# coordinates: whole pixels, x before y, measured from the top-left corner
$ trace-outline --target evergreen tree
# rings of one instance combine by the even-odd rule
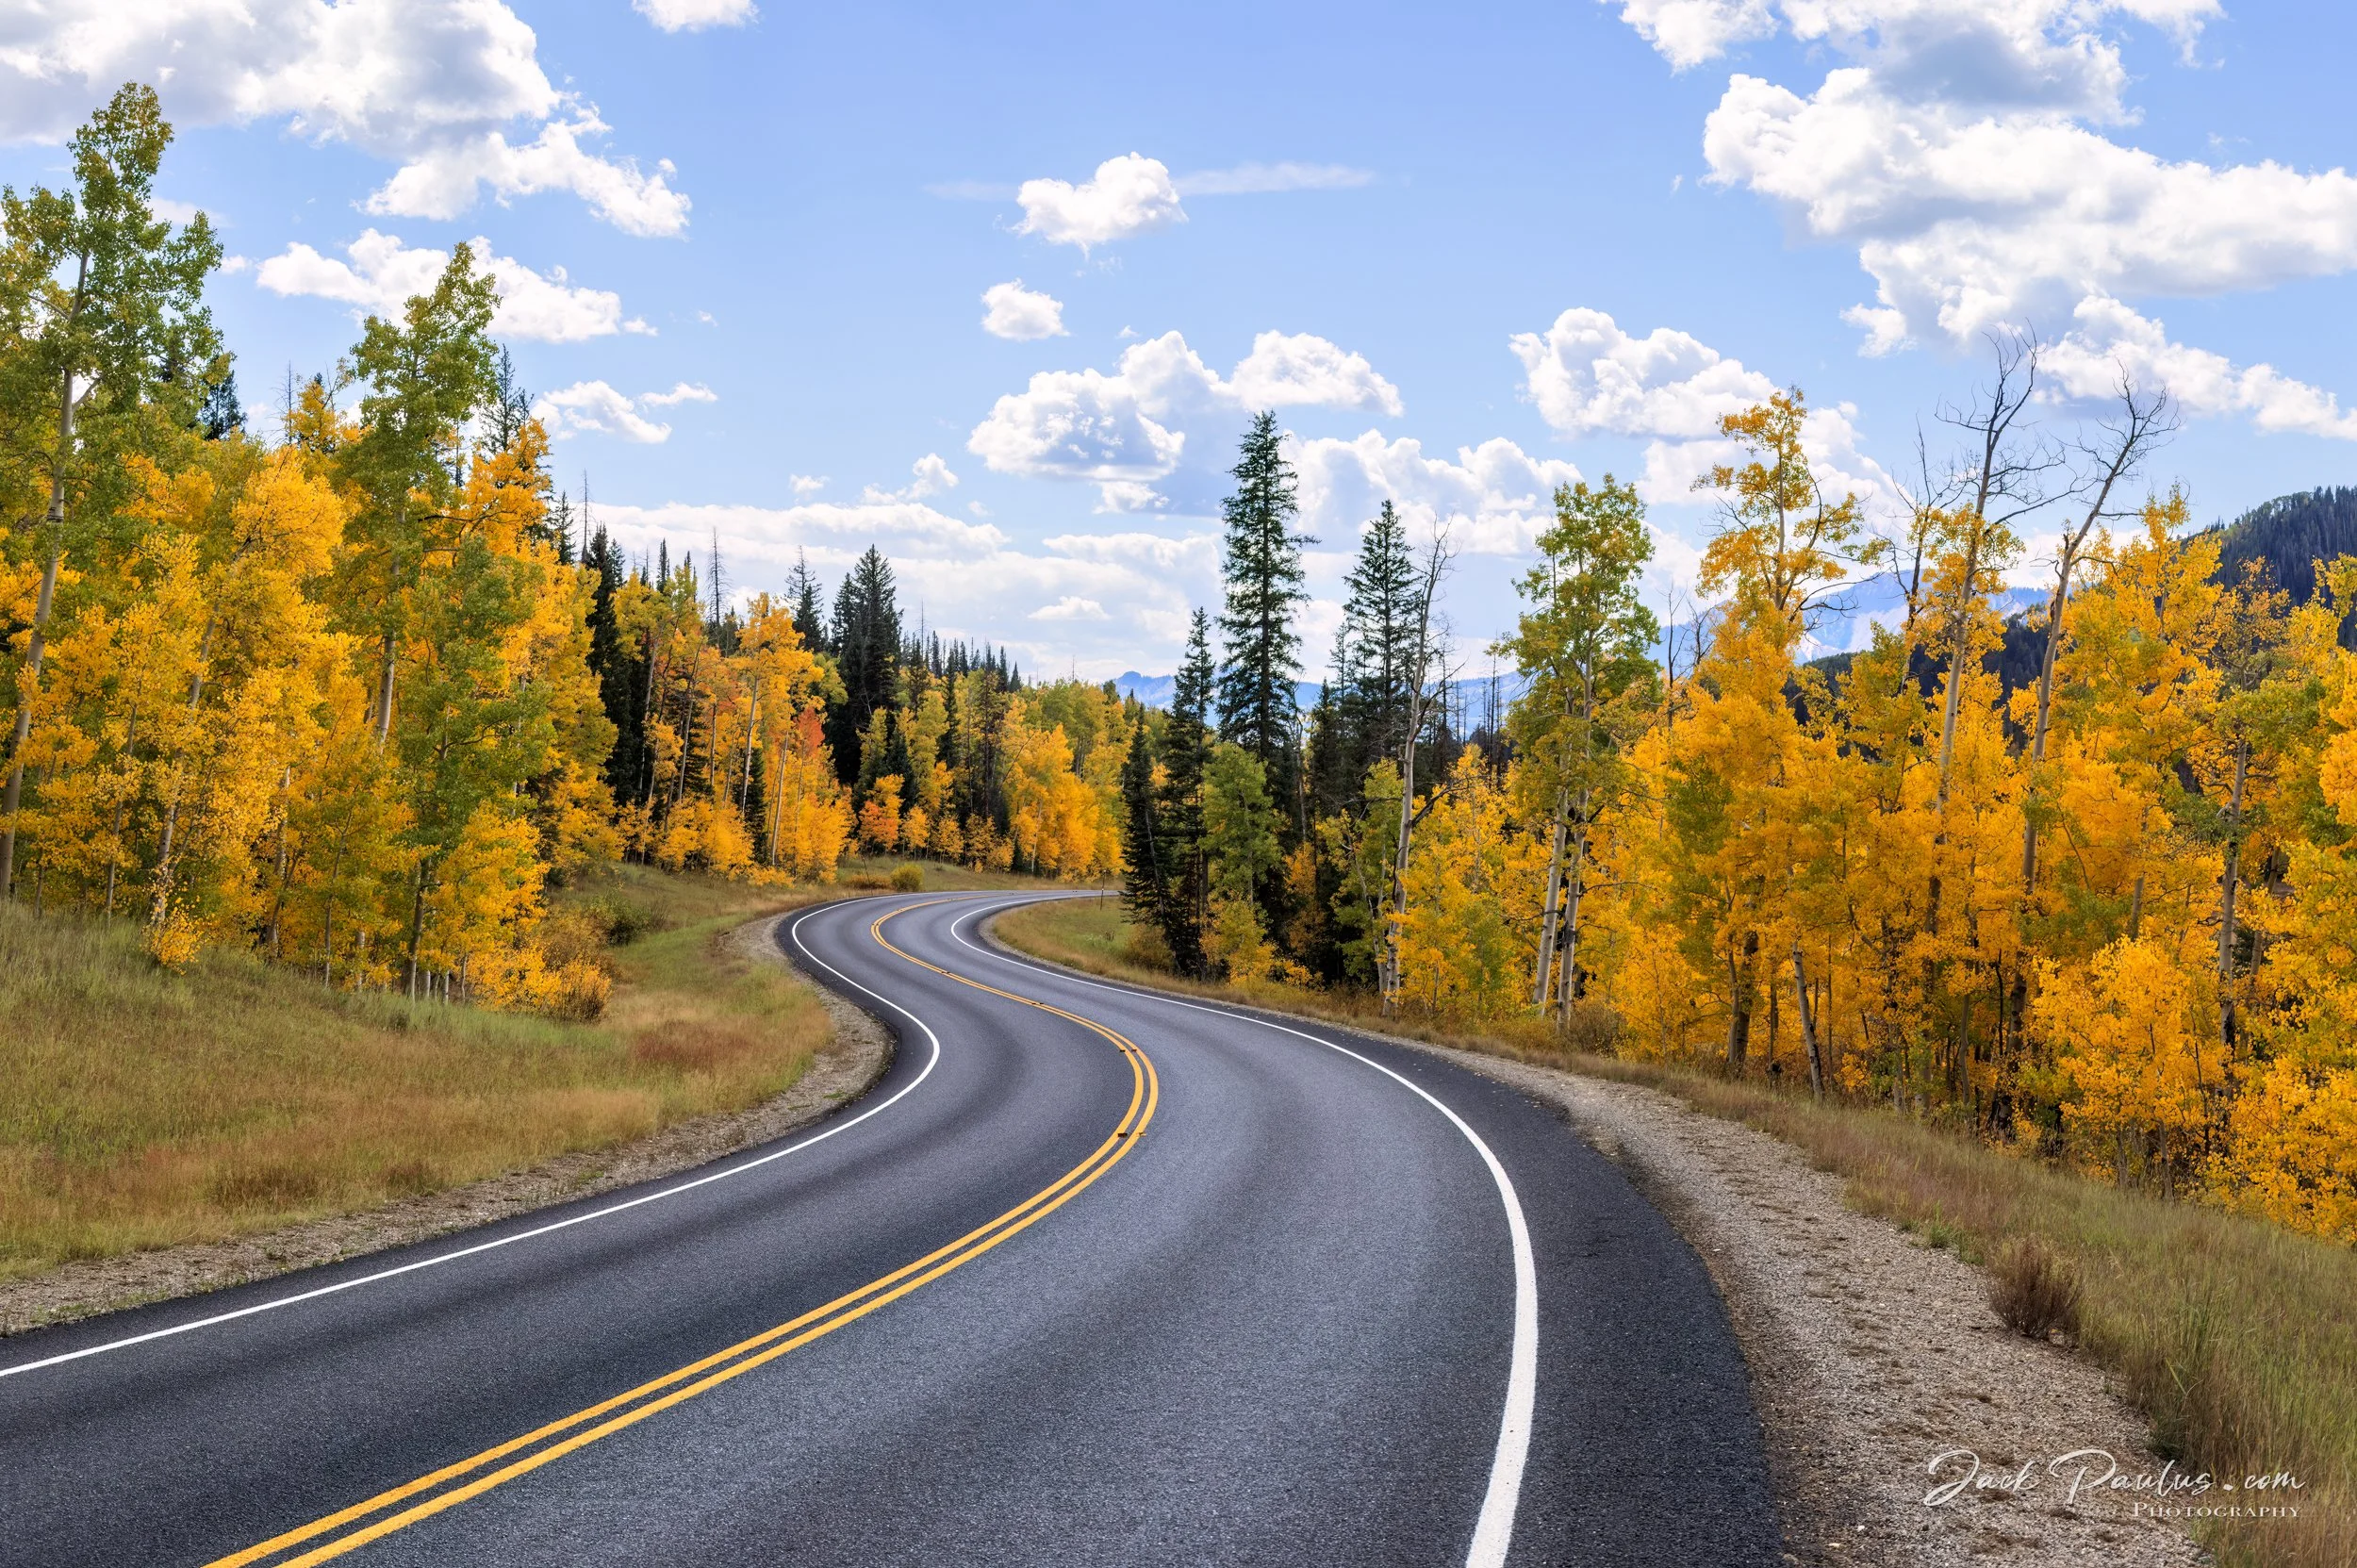
[[[808,567],[806,552],[798,550],[797,562],[787,579],[787,597],[794,628],[805,646],[816,652],[826,652],[829,647],[828,632],[816,577]]]
[[[1187,648],[1177,675],[1162,759],[1165,776],[1159,801],[1159,825],[1170,869],[1162,930],[1175,965],[1182,974],[1200,975],[1204,970],[1203,940],[1210,893],[1209,868],[1204,851],[1203,797],[1211,744],[1209,718],[1214,695],[1215,668],[1209,645],[1209,616],[1199,608],[1194,615]]]
[[[1132,921],[1167,934],[1171,922],[1169,905],[1173,863],[1159,819],[1160,806],[1154,788],[1154,758],[1152,741],[1142,706],[1136,715],[1121,777],[1123,807],[1123,851],[1126,864],[1124,902]]]
[[[226,371],[210,388],[201,412],[199,427],[206,439],[216,440],[244,430],[245,415],[238,394],[234,371]]]
[[[610,790],[618,801],[637,800],[645,766],[645,716],[643,704],[643,651],[623,637],[618,620],[616,601],[625,578],[620,553],[602,525],[590,536],[584,553],[584,569],[593,577],[593,597],[587,623],[590,635],[589,665],[598,681],[602,708],[618,734],[604,771]]]
[[[872,544],[855,564],[837,594],[831,639],[846,694],[843,705],[828,715],[827,734],[841,779],[848,784],[863,777],[860,738],[874,711],[896,702],[901,636],[894,577],[889,563]]]
[[[492,372],[492,387],[483,413],[487,450],[502,451],[511,448],[531,415],[531,394],[522,387],[516,374],[509,350],[503,345],[499,348]]]
[[[1397,753],[1424,672],[1415,668],[1423,582],[1393,504],[1388,499],[1365,533],[1357,560],[1346,578],[1345,627],[1355,656],[1350,665],[1347,705],[1358,727],[1352,760],[1360,778],[1376,758]]]
[[[1217,680],[1221,737],[1246,749],[1264,767],[1274,799],[1288,802],[1295,798],[1299,771],[1294,751],[1296,710],[1294,684],[1298,669],[1299,639],[1293,623],[1306,599],[1300,550],[1316,539],[1292,530],[1297,513],[1294,474],[1281,453],[1281,436],[1273,412],[1256,414],[1233,473],[1238,489],[1222,503],[1227,531],[1224,549],[1225,605],[1220,620],[1225,660]]]

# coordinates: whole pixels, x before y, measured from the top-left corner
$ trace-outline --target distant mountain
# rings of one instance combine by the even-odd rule
[[[2262,561],[2272,583],[2287,590],[2296,603],[2305,603],[2316,592],[2316,563],[2357,553],[2357,487],[2318,488],[2269,500],[2222,527],[2221,579],[2238,581],[2248,562]]]

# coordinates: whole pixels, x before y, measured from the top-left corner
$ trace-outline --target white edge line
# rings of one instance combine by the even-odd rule
[[[911,1019],[926,1034],[931,1052],[916,1078],[879,1104],[794,1144],[725,1169],[612,1205],[520,1232],[266,1302],[0,1369],[0,1379],[208,1328],[313,1300],[453,1262],[604,1218],[748,1172],[805,1149],[881,1114],[923,1084],[940,1060],[941,1045],[933,1031],[913,1012],[843,974],[813,954],[800,940],[798,927],[811,916],[865,904],[867,900],[854,900],[802,912],[787,928],[795,945],[810,962]]]
[[[1515,1279],[1514,1329],[1501,1424],[1488,1486],[1465,1561],[1468,1568],[1502,1568],[1508,1558],[1533,1426],[1537,1372],[1538,1307],[1535,1262],[1525,1214],[1509,1176],[1486,1142],[1450,1107],[1419,1085],[1391,1068],[1338,1043],[1245,1013],[1188,1001],[1140,987],[1109,984],[992,951],[966,940],[958,929],[976,915],[997,912],[977,910],[959,916],[950,927],[951,937],[969,950],[1025,970],[1142,999],[1237,1019],[1322,1045],[1393,1079],[1442,1113],[1470,1143],[1491,1173],[1501,1197],[1510,1235]],[[1072,895],[1050,895],[1003,903],[999,909]]]

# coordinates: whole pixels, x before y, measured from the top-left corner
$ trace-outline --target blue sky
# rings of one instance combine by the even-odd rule
[[[1302,621],[1316,673],[1354,530],[1385,496],[1459,547],[1447,602],[1472,673],[1516,609],[1511,590],[1552,484],[1572,474],[1641,476],[1658,526],[1657,600],[1689,580],[1711,518],[1684,481],[1717,455],[1710,421],[1772,385],[1800,384],[1824,414],[1812,430],[1823,472],[1884,507],[1919,422],[1972,388],[1989,326],[2028,322],[2051,340],[2046,426],[2068,437],[2121,370],[2181,399],[2185,426],[2146,478],[2185,484],[2204,520],[2291,489],[2357,481],[2349,270],[2357,265],[2357,182],[2339,173],[2352,123],[2336,73],[2356,27],[2341,8],[2167,0],[1572,0],[1551,7],[816,8],[736,1],[180,0],[169,5],[81,2],[0,23],[0,177],[21,186],[58,176],[58,139],[121,79],[157,80],[182,131],[161,190],[217,217],[237,262],[214,291],[250,409],[271,410],[286,370],[320,370],[453,242],[481,236],[501,262],[508,339],[557,435],[558,478],[635,545],[705,551],[716,530],[735,586],[775,588],[799,548],[830,577],[873,538],[900,563],[906,597],[936,627],[1009,643],[1034,671],[1167,669],[1190,607],[1216,593],[1215,503],[1246,410],[1274,403],[1303,470],[1316,599]]]

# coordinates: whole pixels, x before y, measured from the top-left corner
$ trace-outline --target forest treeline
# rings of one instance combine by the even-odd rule
[[[1028,686],[1003,653],[906,632],[886,561],[870,549],[825,612],[806,569],[786,597],[728,601],[717,555],[632,561],[550,484],[546,436],[489,333],[494,286],[466,246],[396,320],[371,318],[337,371],[293,386],[276,431],[251,432],[203,291],[222,251],[202,215],[183,227],[156,218],[149,193],[171,135],[152,91],[127,87],[73,140],[71,187],[1,195],[0,305],[0,630],[7,632],[9,733],[0,812],[0,892],[25,905],[141,921],[156,957],[178,966],[207,946],[246,947],[338,985],[429,989],[501,1006],[594,1014],[607,981],[576,930],[546,917],[550,886],[619,856],[740,877],[830,881],[851,845],[1063,875],[1108,875],[1120,864],[1113,785],[1129,715],[1103,687],[1069,683]]]
[[[1301,586],[1290,478],[1270,420],[1248,436],[1228,509],[1221,661],[1199,617],[1169,717],[1141,716],[1123,772],[1128,901],[1158,961],[1193,973],[1372,990],[1386,1006],[1475,1028],[1544,1019],[1588,1047],[1802,1084],[1818,1096],[1894,1106],[2127,1185],[2220,1196],[2316,1233],[2357,1241],[2357,665],[2336,635],[2357,595],[2357,558],[2314,563],[2304,601],[2277,583],[2263,558],[2225,567],[2236,532],[2189,529],[2185,497],[2135,487],[2173,419],[2167,402],[2123,383],[2115,415],[2085,447],[2056,447],[2035,431],[2038,345],[2002,342],[1992,381],[1947,416],[1964,450],[1949,473],[1926,475],[1896,527],[1870,528],[1857,497],[1824,492],[1803,448],[1806,405],[1797,390],[1724,420],[1721,434],[1743,455],[1703,478],[1721,513],[1697,586],[1715,606],[1691,642],[1664,636],[1637,592],[1651,549],[1640,495],[1611,479],[1562,488],[1522,587],[1525,613],[1493,652],[1512,659],[1524,689],[1499,734],[1453,738],[1437,702],[1450,676],[1433,609],[1448,564],[1446,536],[1411,542],[1388,506],[1361,534],[1327,685],[1292,738],[1264,717],[1260,658],[1283,663]],[[1896,583],[1902,607],[1837,669],[1800,662],[1811,635],[1871,576]],[[2012,629],[2033,653],[2023,681],[2005,682],[2000,589],[2021,568],[2042,570],[2046,604]],[[2056,539],[2047,560],[2024,561],[2032,520]]]
[[[0,606],[11,728],[0,811],[0,890],[23,904],[140,921],[159,962],[238,946],[345,986],[439,986],[491,1005],[594,1013],[604,973],[547,907],[551,886],[619,856],[750,879],[830,880],[851,847],[1081,879],[1120,875],[1146,960],[1197,978],[1357,990],[1460,1027],[1550,1028],[1591,1048],[1699,1064],[1932,1118],[2119,1182],[2217,1195],[2342,1240],[2357,1239],[2357,670],[2336,635],[2357,592],[2357,561],[2316,562],[2310,592],[2222,563],[2233,537],[2188,528],[2185,499],[2142,478],[2169,411],[2131,386],[2091,442],[2059,449],[2035,431],[2037,345],[2011,339],[1973,402],[1948,412],[1962,455],[1879,527],[1811,470],[1798,390],[1725,420],[1736,460],[1703,479],[1721,514],[1697,586],[1714,609],[1669,644],[1638,594],[1651,542],[1639,493],[1608,477],[1558,491],[1501,657],[1521,693],[1500,722],[1460,735],[1441,608],[1450,548],[1385,507],[1360,531],[1327,680],[1307,713],[1295,701],[1305,547],[1281,431],[1265,414],[1245,433],[1224,511],[1223,602],[1196,614],[1166,712],[1083,682],[1027,682],[1002,652],[908,629],[885,558],[871,548],[830,595],[800,567],[780,595],[729,595],[718,553],[633,560],[552,490],[544,435],[488,334],[492,286],[467,250],[395,320],[371,319],[338,369],[294,388],[276,431],[250,433],[202,290],[221,254],[209,226],[156,220],[148,191],[170,134],[146,89],[127,88],[74,140],[72,189],[1,197]],[[1838,668],[1803,662],[1845,588],[1877,576],[1897,584],[1903,606]],[[2044,608],[2010,628],[1995,606],[2031,526],[2054,536]]]

